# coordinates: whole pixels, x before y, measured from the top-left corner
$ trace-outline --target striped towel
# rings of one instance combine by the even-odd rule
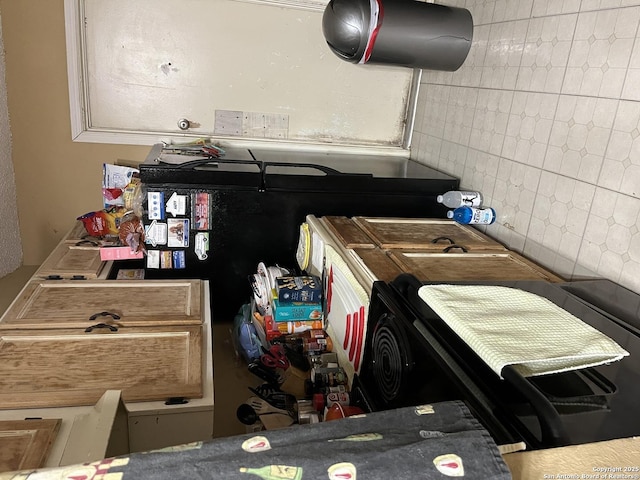
[[[555,373],[600,365],[619,360],[630,354],[607,336],[547,299],[532,293],[513,288],[497,286],[451,285],[423,285],[417,293],[500,377],[503,366],[512,365],[523,377]]]

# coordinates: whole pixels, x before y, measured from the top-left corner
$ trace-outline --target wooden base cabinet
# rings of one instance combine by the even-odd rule
[[[501,280],[539,280],[560,283],[563,279],[489,237],[471,226],[459,224],[449,219],[375,217],[343,217],[327,216],[319,219],[340,246],[342,254],[351,260],[352,264],[367,272],[369,277],[388,282],[402,273],[411,273],[419,279],[426,281]]]
[[[130,402],[162,400],[172,397],[199,398],[203,396],[203,306],[205,282],[198,280],[170,281],[117,281],[111,280],[53,281],[34,279],[28,283],[0,320],[0,409],[61,406],[92,405],[109,389],[121,390],[123,400]]]
[[[94,406],[0,410],[0,472],[71,465],[98,461],[105,458],[129,453],[129,446],[126,411],[121,399],[121,392],[116,390],[108,390]]]

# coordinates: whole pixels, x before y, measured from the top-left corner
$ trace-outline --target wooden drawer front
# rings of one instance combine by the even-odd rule
[[[321,218],[321,220],[325,226],[345,248],[373,248],[376,246],[372,238],[363,230],[359,226],[359,225],[350,218],[341,216],[326,216]]]
[[[406,272],[411,273],[422,280],[443,281],[470,280],[544,280],[554,282],[564,281],[562,279],[525,258],[513,252],[457,253],[441,254],[425,252],[391,250],[388,255]]]
[[[36,277],[44,278],[50,276],[59,276],[63,278],[71,278],[75,276],[93,279],[98,277],[104,265],[100,257],[100,251],[98,247],[87,245],[77,245],[73,243],[61,242],[35,273]]]
[[[66,280],[56,281],[32,280],[26,286],[0,321],[0,330],[14,328],[84,328],[101,322],[125,326],[178,325],[200,324],[202,320],[202,280],[165,280],[123,281],[101,280],[78,281]],[[119,319],[108,316],[100,316],[93,320],[89,317],[102,312],[108,312],[118,315]]]
[[[373,249],[354,249],[354,253],[360,258],[362,263],[370,270],[377,280],[381,280],[387,282],[391,281],[404,272],[386,253],[386,252],[378,248]]]
[[[130,453],[127,428],[127,411],[125,405],[121,400],[121,392],[116,390],[108,390],[95,405],[66,407],[48,408],[0,409],[0,425],[5,421],[22,421],[31,422],[24,426],[33,428],[42,419],[59,419],[59,428],[45,461],[42,467],[54,467],[98,461],[113,456],[123,455]],[[45,425],[53,420],[45,420]]]
[[[12,420],[0,421],[0,472],[37,469],[43,467],[59,429],[61,423],[61,419],[35,419],[33,420]]]
[[[470,250],[507,250],[503,245],[471,227],[459,224],[452,220],[446,219],[439,219],[366,217],[354,217],[354,222],[358,224],[362,230],[368,234],[379,247],[387,249],[416,249],[442,252],[446,248],[452,244],[461,245]]]
[[[202,326],[176,327],[124,328],[114,332],[102,329],[87,333],[75,330],[57,330],[53,335],[51,330],[13,330],[0,333],[0,408],[29,408],[36,407],[88,405],[96,403],[108,389],[122,390],[122,398],[126,401],[149,401],[177,397],[202,398]]]

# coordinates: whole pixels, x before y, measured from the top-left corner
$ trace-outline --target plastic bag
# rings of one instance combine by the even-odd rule
[[[262,345],[252,321],[252,309],[250,304],[243,304],[234,318],[232,334],[232,338],[234,342],[237,353],[244,358],[248,364],[260,358]]]

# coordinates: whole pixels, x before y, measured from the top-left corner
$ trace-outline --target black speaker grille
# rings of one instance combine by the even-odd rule
[[[406,393],[407,381],[411,371],[411,349],[403,329],[396,324],[393,316],[383,315],[376,324],[372,339],[371,352],[371,364],[374,380],[382,400],[387,404],[397,403]]]

